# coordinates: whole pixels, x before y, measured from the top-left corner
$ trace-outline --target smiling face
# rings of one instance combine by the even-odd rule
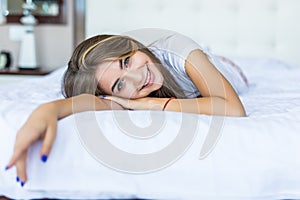
[[[125,98],[129,98],[134,99],[148,96],[152,92],[161,88],[164,80],[162,75],[158,68],[146,54],[140,51],[136,51],[133,55],[117,60],[104,62],[97,66],[96,75],[99,85],[105,93],[109,95],[113,95]]]
[[[65,97],[70,97],[86,93],[98,96],[105,94],[134,99],[148,96],[161,98],[180,97],[185,97],[180,86],[176,82],[169,71],[165,68],[157,57],[143,44],[127,36],[113,35],[97,35],[86,40],[79,44],[74,51],[68,64],[68,68],[64,75],[63,82],[63,93]]]

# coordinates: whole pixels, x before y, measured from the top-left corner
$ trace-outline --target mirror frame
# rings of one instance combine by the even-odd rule
[[[38,24],[65,24],[66,22],[66,0],[58,0],[59,12],[60,13],[56,16],[46,16],[34,15],[37,20],[38,20]],[[6,17],[6,22],[7,24],[12,23],[21,23],[19,19],[23,16],[20,14],[8,14]]]

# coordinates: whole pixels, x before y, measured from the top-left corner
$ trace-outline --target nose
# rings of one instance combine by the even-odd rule
[[[143,73],[142,68],[137,68],[135,69],[131,69],[127,70],[125,74],[124,75],[125,78],[127,83],[131,84],[136,88],[138,88],[142,86],[143,85],[144,77]]]

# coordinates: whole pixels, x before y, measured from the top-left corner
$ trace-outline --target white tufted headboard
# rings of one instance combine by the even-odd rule
[[[245,56],[260,56],[276,58],[287,62],[294,65],[300,66],[300,0],[88,0],[86,14],[86,36],[88,37],[101,33],[112,33],[121,34],[127,31],[143,28],[160,28],[172,30],[182,33],[192,38],[199,43],[207,45],[216,52],[228,55]]]

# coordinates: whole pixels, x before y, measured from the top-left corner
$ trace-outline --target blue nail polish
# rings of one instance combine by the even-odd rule
[[[6,166],[5,169],[5,171],[9,169],[9,166]]]
[[[20,180],[18,176],[16,178],[17,183],[18,182],[20,181]]]
[[[46,156],[45,154],[41,156],[41,160],[42,162],[46,162],[48,157],[47,158],[47,154]]]
[[[102,95],[102,98],[105,99],[106,97],[106,95]]]
[[[22,181],[21,182],[21,187],[23,187],[25,183]]]

